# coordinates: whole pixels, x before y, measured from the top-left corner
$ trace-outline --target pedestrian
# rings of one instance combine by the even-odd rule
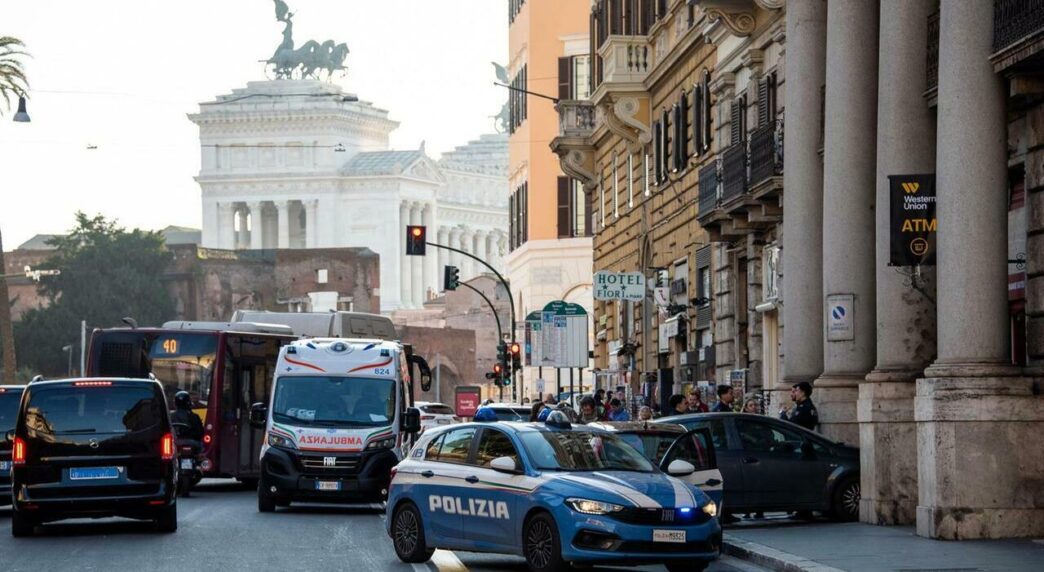
[[[653,413],[652,409],[648,406],[642,406],[638,412],[638,421],[650,421],[653,417]]]
[[[733,412],[732,406],[734,401],[734,396],[732,387],[728,385],[720,385],[717,389],[718,400],[713,410],[715,412]]]
[[[545,398],[544,403],[547,405],[554,405],[558,402],[557,401],[552,393],[548,393]]]
[[[533,403],[531,407],[531,411],[529,419],[530,422],[534,422],[539,420],[540,413],[546,408],[545,404],[538,400]]]
[[[530,398],[528,397],[524,397],[521,404],[526,405],[530,404]]]
[[[625,389],[622,387],[618,387],[615,396],[618,399],[625,404],[627,402]]]
[[[631,420],[630,413],[626,408],[621,400],[614,398],[610,401],[610,410],[608,414],[608,421],[617,421],[622,422]]]
[[[709,412],[709,408],[703,401],[698,389],[694,388],[689,392],[686,402],[686,410],[683,412],[692,413],[704,413]]]
[[[744,401],[742,412],[752,414],[759,414],[760,410],[757,398],[756,398],[753,393],[747,396]]]
[[[605,420],[607,417],[607,409],[605,399],[605,390],[599,389],[594,393],[594,398],[597,414],[600,420]]]
[[[583,397],[580,402],[580,409],[579,422],[583,424],[600,421],[602,419],[598,414],[596,401],[594,397],[588,395]]]
[[[801,382],[793,385],[790,394],[792,400],[794,404],[789,410],[785,409],[781,409],[780,414],[780,418],[786,420],[813,431],[818,424],[818,413],[816,408],[811,399],[812,387],[808,382]]]
[[[689,411],[685,397],[680,394],[674,394],[668,399],[669,415],[679,415],[688,413]]]

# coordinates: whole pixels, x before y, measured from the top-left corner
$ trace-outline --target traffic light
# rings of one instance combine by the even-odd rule
[[[506,363],[507,357],[507,344],[502,341],[498,343],[497,350],[497,363],[500,364]]]
[[[510,384],[510,377],[508,374],[508,361],[509,357],[508,353],[509,349],[507,344],[503,341],[499,341],[497,348],[497,360],[494,366],[494,371],[497,372],[500,379],[500,384],[505,386]]]
[[[493,369],[492,377],[495,385],[499,387],[504,385],[503,381],[504,377],[504,369],[500,362],[494,364]]]
[[[521,361],[521,345],[517,342],[512,342],[510,346],[510,350],[512,367],[512,371],[520,370],[522,366]]]
[[[406,247],[406,254],[416,256],[424,256],[426,252],[426,226],[410,225],[406,227],[407,236]]]
[[[460,286],[459,273],[459,268],[448,264],[444,269],[444,290],[451,291],[455,290]]]

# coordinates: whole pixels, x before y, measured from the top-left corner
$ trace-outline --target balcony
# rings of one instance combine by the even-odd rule
[[[608,37],[599,50],[599,55],[601,59],[601,83],[599,88],[611,89],[612,85],[631,84],[640,86],[654,66],[654,52],[647,36],[630,36],[614,35]]]
[[[561,100],[555,105],[559,116],[559,134],[550,143],[551,150],[559,156],[560,166],[563,172],[579,181],[588,189],[594,189],[596,185],[594,174],[594,150],[592,138],[596,125],[596,106],[591,100]]]
[[[556,109],[559,114],[559,138],[586,138],[591,136],[595,128],[595,108],[593,102],[586,100],[565,100],[557,102]]]
[[[1038,70],[1044,55],[1044,0],[994,0],[993,47],[994,54],[991,59],[994,65],[995,71],[999,72],[1013,67],[1026,68],[1028,72]]]
[[[699,217],[702,219],[704,215],[710,215],[719,205],[720,192],[719,191],[719,161],[715,161],[703,167],[699,172],[699,203],[698,207]]]
[[[758,128],[750,135],[749,154],[749,186],[752,194],[759,198],[766,194],[779,192],[782,188],[783,156],[783,119],[777,119],[776,121]]]
[[[725,204],[745,194],[747,190],[747,151],[745,142],[739,142],[728,147],[722,154],[722,203]]]

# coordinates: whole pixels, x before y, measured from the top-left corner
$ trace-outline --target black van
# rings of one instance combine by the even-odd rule
[[[13,438],[13,433],[9,435],[15,427],[22,393],[24,386],[18,385],[0,385],[0,506],[5,506],[11,504],[11,453]]]
[[[156,380],[88,378],[30,383],[25,390],[12,441],[12,477],[13,495],[12,535],[29,537],[37,524],[70,518],[98,518],[115,516],[154,521],[160,532],[174,532],[177,528],[176,490],[176,449],[165,397],[160,384]]]

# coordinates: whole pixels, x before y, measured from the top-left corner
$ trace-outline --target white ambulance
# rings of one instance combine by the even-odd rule
[[[413,405],[412,365],[421,364],[422,387],[430,383],[430,373],[422,359],[413,358],[408,347],[398,342],[378,339],[315,338],[293,341],[280,350],[269,402],[253,404],[250,422],[265,428],[258,493],[258,511],[271,512],[294,501],[346,503],[379,502],[386,497],[392,469],[402,458],[420,427],[420,413]]]

